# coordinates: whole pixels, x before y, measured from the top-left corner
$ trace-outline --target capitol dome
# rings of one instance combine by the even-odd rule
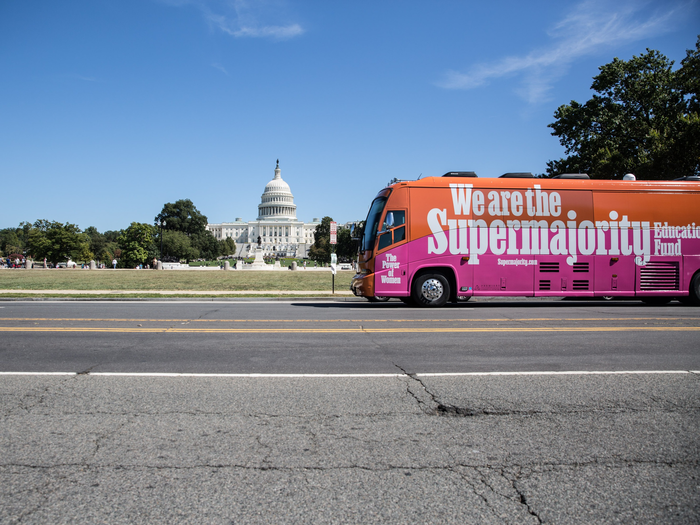
[[[281,172],[278,159],[274,174],[274,178],[267,184],[261,197],[261,202],[258,207],[259,214],[257,220],[269,220],[296,221],[296,207],[293,196],[289,186],[281,177]]]
[[[274,174],[274,178],[266,184],[258,208],[257,220],[247,222],[238,217],[235,221],[215,224],[207,224],[207,230],[211,232],[217,240],[233,239],[236,245],[236,257],[246,257],[257,256],[261,250],[266,257],[287,257],[306,258],[315,239],[315,231],[321,222],[315,218],[310,224],[297,220],[296,207],[290,187],[282,178],[278,159]]]

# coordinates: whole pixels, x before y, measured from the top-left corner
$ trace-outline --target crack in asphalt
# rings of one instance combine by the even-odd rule
[[[582,463],[578,462],[531,466],[483,466],[477,467],[456,463],[452,465],[436,466],[400,466],[396,465],[374,466],[355,465],[337,466],[276,466],[271,464],[254,466],[236,463],[202,463],[184,466],[170,465],[140,465],[106,464],[95,465],[79,462],[77,463],[64,463],[47,466],[16,463],[0,466],[0,470],[13,469],[21,471],[21,469],[36,470],[48,472],[57,471],[58,478],[46,482],[40,487],[34,487],[33,490],[39,493],[44,501],[30,508],[25,508],[19,517],[18,523],[42,509],[51,494],[57,493],[63,485],[56,480],[69,480],[72,475],[71,469],[82,471],[87,468],[95,472],[105,471],[142,472],[169,472],[205,470],[229,470],[253,472],[275,472],[301,475],[307,487],[312,483],[308,475],[313,472],[340,472],[359,471],[373,473],[397,472],[407,475],[419,472],[437,473],[448,472],[454,476],[454,480],[460,480],[468,487],[470,492],[481,500],[486,510],[499,520],[504,518],[502,505],[509,503],[521,508],[532,519],[533,523],[544,523],[539,510],[522,485],[532,476],[550,469],[554,466],[564,468],[583,469],[597,462]],[[503,488],[511,489],[504,492],[496,487],[489,479],[488,474],[494,474],[506,482]],[[631,461],[619,464],[618,468],[625,469],[637,464],[666,464],[658,462]],[[525,523],[524,514],[515,520]],[[509,516],[514,517],[510,511],[506,511]]]
[[[57,380],[57,384],[53,385],[47,385],[37,392],[29,392],[24,394],[19,398],[17,408],[24,412],[28,412],[43,404],[48,396],[56,395],[61,393],[63,386],[75,378],[71,376],[66,376]],[[12,411],[8,406],[2,417],[9,417],[13,416]],[[29,404],[28,400],[35,400]]]
[[[371,472],[389,472],[397,470],[418,471],[453,471],[457,468],[462,468],[481,474],[482,470],[491,471],[499,474],[509,481],[526,479],[535,473],[544,472],[559,468],[566,469],[575,469],[593,467],[615,468],[623,470],[635,466],[656,466],[670,468],[696,468],[700,465],[700,461],[661,461],[629,460],[607,461],[593,460],[585,462],[576,461],[568,462],[541,462],[531,465],[512,464],[508,465],[481,465],[477,466],[464,463],[455,463],[447,465],[429,466],[394,465],[356,465],[320,466],[311,465],[297,466],[254,465],[233,463],[201,463],[183,466],[184,465],[122,464],[81,462],[59,463],[48,465],[41,465],[26,463],[12,463],[0,464],[0,469],[21,468],[44,470],[67,468],[94,469],[139,470],[158,469],[189,470],[201,468],[222,468],[254,470],[303,471],[309,470],[318,471],[339,471],[355,469]],[[518,469],[517,475],[511,478],[505,475],[505,470]],[[504,497],[508,496],[494,490],[495,494]],[[530,471],[527,475],[523,474],[522,469],[526,469]],[[270,446],[261,444],[262,448]]]
[[[523,490],[519,488],[518,483],[521,479],[529,477],[529,475],[523,476],[522,467],[516,467],[517,471],[512,478],[508,477],[503,469],[501,469],[501,476],[510,482],[512,488],[518,496],[520,502],[526,509],[529,515],[533,516],[539,524],[543,523],[542,519],[529,502]]]
[[[426,385],[415,373],[411,373],[398,364],[392,364],[401,371],[404,376],[419,385],[421,390],[430,400],[425,401],[425,397],[418,394],[411,389],[411,385],[407,383],[407,392],[418,404],[422,411],[428,415],[455,417],[509,416],[522,416],[588,414],[603,413],[607,414],[644,413],[649,411],[651,407],[643,407],[639,408],[627,406],[579,409],[581,408],[556,407],[551,410],[523,410],[478,408],[466,406],[460,406],[444,403]],[[652,408],[657,412],[667,414],[689,414],[700,410],[700,406],[682,406],[667,399],[657,398],[652,397],[652,401],[669,405],[668,407],[658,406]]]
[[[529,477],[532,472],[532,466],[527,469],[531,472],[525,476],[522,465],[486,466],[474,466],[455,462],[454,465],[442,467],[455,473],[471,488],[472,493],[481,499],[485,505],[496,517],[500,517],[483,487],[496,497],[519,503],[537,523],[542,524],[543,520],[522,487],[521,482]],[[594,413],[602,410],[565,410],[540,411],[534,410],[497,410],[459,406],[443,403],[416,374],[409,372],[397,363],[393,363],[407,379],[406,392],[418,405],[422,412],[428,415],[455,417],[510,416],[556,415],[562,415],[574,413]],[[605,464],[609,467],[620,464],[624,469],[634,465],[661,465],[671,468],[678,466],[679,462],[645,461],[633,460],[602,461],[597,459],[588,464],[577,462],[568,465],[560,463],[539,463],[536,467],[545,468],[567,467],[576,469],[592,465],[599,466]],[[495,489],[484,474],[484,471],[495,472],[508,482],[515,496],[504,494]],[[669,402],[673,408],[657,409],[665,413],[672,412],[692,413],[698,411],[696,407],[681,408],[678,404]],[[645,412],[649,409],[636,409],[632,407],[618,407],[616,413],[633,412]],[[686,466],[697,466],[698,462],[680,462]],[[478,480],[472,479],[467,473],[476,473]],[[661,404],[667,400],[654,399]],[[467,469],[467,472],[460,472],[458,468]],[[602,412],[609,413],[609,406]],[[418,385],[418,391],[411,387]],[[506,469],[512,471],[506,474]]]
[[[414,374],[410,373],[398,364],[393,364],[407,377],[419,385],[423,391],[430,398],[427,403],[411,389],[411,385],[407,383],[407,393],[416,401],[423,412],[429,415],[469,417],[495,415],[511,415],[504,411],[492,411],[481,409],[474,409],[445,404],[440,401],[436,394],[430,391],[424,382]],[[477,473],[481,479],[480,485],[488,488],[493,494],[512,501],[512,499],[494,490],[486,481],[485,477],[479,468],[456,464],[458,465],[444,467],[460,476],[471,489],[474,494],[482,500],[491,513],[500,518],[494,507],[488,498],[469,477],[455,470],[458,467]],[[542,520],[529,503],[526,496],[517,486],[516,480],[509,480],[513,489],[518,497],[518,501],[540,525]],[[503,478],[508,479],[505,475],[502,467],[497,468],[487,467],[499,473]]]

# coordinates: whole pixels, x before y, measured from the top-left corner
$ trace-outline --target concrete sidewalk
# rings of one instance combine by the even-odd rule
[[[64,295],[131,295],[142,294],[175,295],[212,295],[223,296],[230,295],[234,296],[247,295],[289,295],[300,296],[311,295],[315,296],[319,295],[330,296],[353,296],[352,292],[344,290],[337,290],[333,293],[327,290],[311,291],[307,290],[303,291],[287,291],[281,290],[259,291],[196,291],[182,290],[178,291],[170,290],[166,291],[160,290],[22,290],[16,289],[12,290],[6,289],[0,291],[0,295],[5,294],[15,294],[19,293],[24,294],[41,295],[45,294]]]

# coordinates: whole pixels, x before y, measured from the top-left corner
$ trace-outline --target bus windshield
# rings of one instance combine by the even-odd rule
[[[385,206],[387,199],[386,197],[378,197],[373,201],[366,220],[361,246],[362,251],[372,250],[375,242],[379,221]]]

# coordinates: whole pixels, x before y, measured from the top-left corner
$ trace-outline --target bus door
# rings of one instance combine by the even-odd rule
[[[613,192],[596,192],[594,198],[596,229],[598,238],[595,254],[595,294],[599,296],[635,296],[635,264],[633,255],[622,238],[620,224],[623,218],[631,215],[627,207],[627,195]]]
[[[407,269],[408,255],[406,214],[406,209],[387,209],[385,214],[383,224],[377,235],[376,246],[374,296],[407,296],[409,292],[408,287]]]
[[[596,235],[592,192],[587,190],[555,190],[539,191],[536,188],[534,198],[536,214],[530,222],[530,237],[531,250],[536,253],[537,265],[535,276],[535,296],[593,296],[596,283],[595,279],[597,262],[595,257]]]
[[[474,264],[474,287],[475,295],[532,295],[533,289],[535,261],[530,255],[521,255],[522,243],[521,218],[526,215],[523,211],[525,201],[523,190],[500,190],[485,191],[485,211],[481,217],[475,216],[470,234],[478,236],[469,246],[477,248],[478,264]],[[484,254],[479,253],[487,247]],[[473,258],[475,254],[469,254]]]

